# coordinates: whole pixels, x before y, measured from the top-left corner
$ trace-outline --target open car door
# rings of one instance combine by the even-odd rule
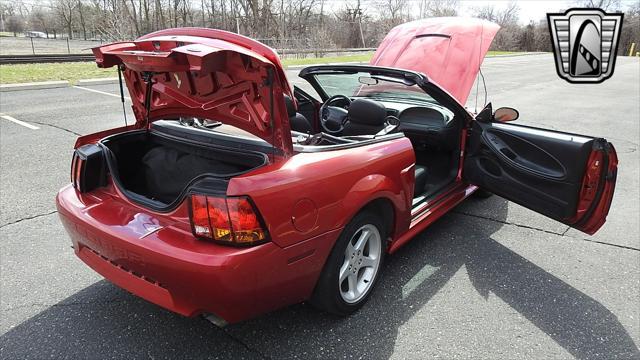
[[[467,153],[464,164],[463,177],[471,183],[530,209],[592,235],[604,224],[613,196],[617,171],[617,156],[612,144],[603,139],[499,122],[482,122],[476,119],[472,126],[467,145]]]

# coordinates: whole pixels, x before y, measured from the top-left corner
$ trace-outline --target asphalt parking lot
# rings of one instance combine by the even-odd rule
[[[599,85],[572,85],[557,77],[551,54],[485,59],[483,70],[493,107],[512,106],[520,111],[519,123],[604,137],[616,146],[620,162],[616,193],[607,223],[595,236],[589,236],[496,197],[466,201],[387,260],[381,281],[369,303],[355,315],[342,319],[323,314],[303,303],[242,323],[220,329],[200,318],[183,318],[133,296],[107,282],[76,258],[56,213],[54,199],[57,190],[68,182],[72,147],[77,136],[124,124],[116,85],[8,92],[0,94],[0,113],[30,124],[31,128],[0,118],[0,357],[5,358],[322,358],[472,358],[476,359],[553,358],[640,358],[640,197],[638,144],[640,136],[640,59],[619,57],[613,78]],[[291,81],[297,84],[297,70],[288,70]],[[475,106],[473,94],[468,105]]]

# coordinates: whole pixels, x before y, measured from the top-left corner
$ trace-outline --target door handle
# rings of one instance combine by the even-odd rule
[[[500,152],[510,159],[514,161],[518,158],[517,153],[516,155],[513,151],[506,147],[504,147],[500,149]]]
[[[490,141],[492,146],[501,153],[509,159],[515,162],[518,157],[518,155],[513,151],[509,148],[509,146],[496,136],[494,135],[490,135],[489,138]]]

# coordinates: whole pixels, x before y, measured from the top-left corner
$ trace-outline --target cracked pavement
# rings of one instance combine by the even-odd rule
[[[486,59],[483,69],[493,107],[512,106],[521,111],[518,123],[606,137],[616,146],[620,160],[616,193],[607,223],[595,236],[589,236],[494,196],[485,200],[468,199],[387,260],[381,280],[368,305],[349,318],[338,318],[317,312],[304,303],[221,329],[200,318],[189,319],[167,312],[108,283],[74,257],[69,240],[58,219],[53,198],[59,188],[69,182],[70,159],[76,136],[123,125],[121,105],[117,98],[76,88],[23,91],[0,94],[1,112],[41,127],[35,131],[0,119],[0,358],[224,358],[243,359],[266,358],[467,358],[502,359],[525,358],[640,358],[640,223],[639,194],[640,74],[638,59],[619,57],[614,77],[600,85],[570,85],[557,77],[551,54]],[[103,85],[90,88],[118,95],[117,85]],[[287,72],[293,84],[301,84],[293,70]]]
[[[543,228],[539,228],[522,224],[515,223],[501,220],[497,219],[469,213],[462,212],[458,210],[454,210],[451,212],[467,216],[474,217],[486,220],[493,221],[503,224],[516,226],[525,229],[529,229],[543,232],[556,235],[562,236],[566,236],[571,238],[576,239],[597,243],[604,245],[618,247],[631,250],[640,251],[640,249],[636,247],[630,246],[620,245],[596,240],[591,238],[583,237],[579,237],[568,235],[567,234],[571,228],[570,226],[565,226],[565,229],[561,233],[552,230],[548,230]]]

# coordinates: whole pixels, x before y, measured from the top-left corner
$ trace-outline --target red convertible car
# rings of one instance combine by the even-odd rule
[[[93,49],[99,67],[119,67],[133,103],[135,124],[78,138],[70,172],[72,183],[58,192],[57,208],[79,258],[111,282],[155,304],[187,316],[204,315],[218,324],[237,322],[286,305],[307,301],[328,312],[345,315],[363,306],[380,276],[382,260],[477,190],[493,193],[592,235],[604,224],[615,186],[617,159],[613,146],[603,139],[507,123],[519,116],[515,110],[504,107],[493,112],[490,105],[476,115],[463,107],[498,26],[481,20],[458,20],[449,18],[416,21],[393,28],[378,48],[370,65],[334,65],[305,67],[300,74],[318,93],[313,95],[291,86],[275,51],[252,39],[224,31],[195,28],[169,29],[150,34],[131,42],[114,43]]]

